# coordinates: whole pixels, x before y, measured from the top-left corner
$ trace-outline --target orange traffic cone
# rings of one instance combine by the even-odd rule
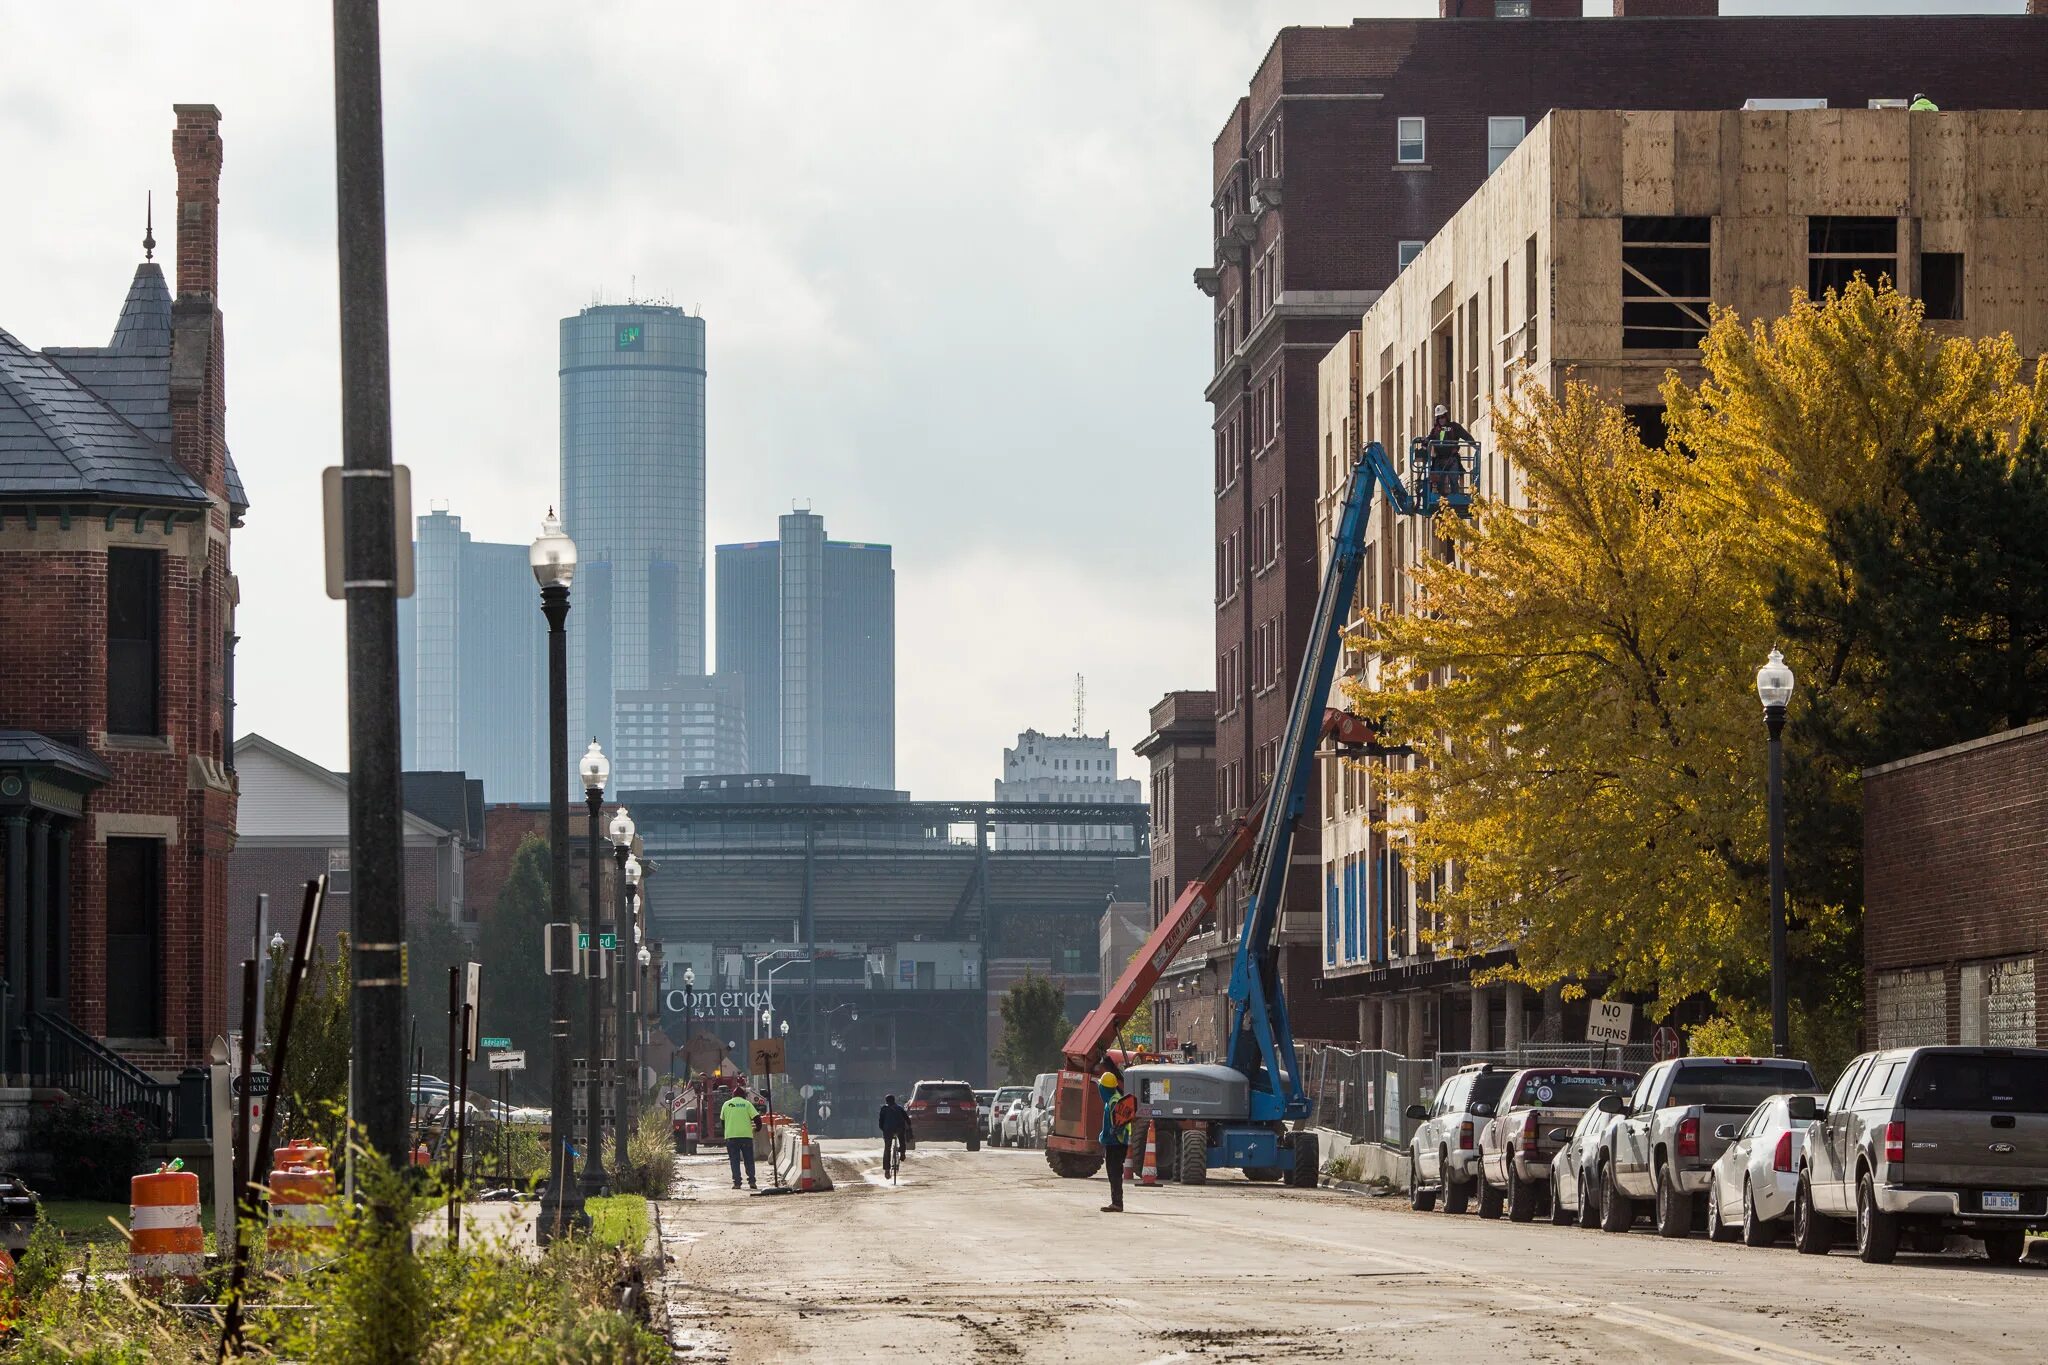
[[[1157,1167],[1156,1126],[1148,1124],[1140,1183],[1149,1186],[1156,1186],[1159,1182]]]

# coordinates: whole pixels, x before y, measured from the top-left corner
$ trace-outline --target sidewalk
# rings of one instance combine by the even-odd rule
[[[469,1247],[491,1244],[500,1246],[524,1259],[536,1261],[541,1253],[534,1236],[534,1225],[540,1206],[537,1201],[467,1202],[462,1209],[462,1245]],[[414,1230],[415,1246],[422,1249],[446,1239],[448,1232],[448,1213],[444,1206],[416,1224]]]

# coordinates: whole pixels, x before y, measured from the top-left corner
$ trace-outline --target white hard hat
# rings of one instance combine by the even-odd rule
[[[1440,418],[1448,416],[1448,410],[1446,405],[1440,404],[1434,406],[1433,415]]]

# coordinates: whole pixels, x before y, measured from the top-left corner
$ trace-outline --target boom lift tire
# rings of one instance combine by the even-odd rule
[[[1046,1153],[1047,1164],[1059,1177],[1071,1179],[1084,1179],[1094,1176],[1102,1165],[1103,1157],[1099,1151],[1086,1154],[1078,1154],[1047,1148]]]
[[[1270,1183],[1279,1181],[1290,1172],[1279,1167],[1245,1167],[1243,1173],[1247,1180],[1256,1183]]]
[[[1179,1136],[1178,1175],[1179,1183],[1186,1185],[1200,1185],[1206,1182],[1206,1164],[1207,1136],[1205,1131],[1197,1126],[1182,1129]]]
[[[1288,1182],[1290,1186],[1297,1188],[1316,1188],[1320,1183],[1320,1154],[1319,1135],[1312,1133],[1296,1133],[1293,1137],[1293,1163]]]

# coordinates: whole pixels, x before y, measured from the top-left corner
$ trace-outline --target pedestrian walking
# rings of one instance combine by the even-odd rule
[[[910,1132],[910,1120],[907,1110],[899,1104],[895,1095],[887,1094],[878,1114],[878,1124],[883,1140],[883,1174],[893,1179],[900,1168]]]
[[[721,1131],[726,1143],[734,1190],[741,1188],[741,1172],[744,1165],[746,1188],[757,1189],[754,1135],[760,1122],[761,1113],[743,1088],[738,1088],[719,1110]]]
[[[1112,1068],[1106,1066],[1098,1081],[1102,1100],[1103,1120],[1099,1139],[1104,1151],[1106,1169],[1110,1185],[1111,1199],[1101,1212],[1123,1213],[1123,1178],[1136,1108],[1136,1100],[1123,1091],[1120,1078]]]

